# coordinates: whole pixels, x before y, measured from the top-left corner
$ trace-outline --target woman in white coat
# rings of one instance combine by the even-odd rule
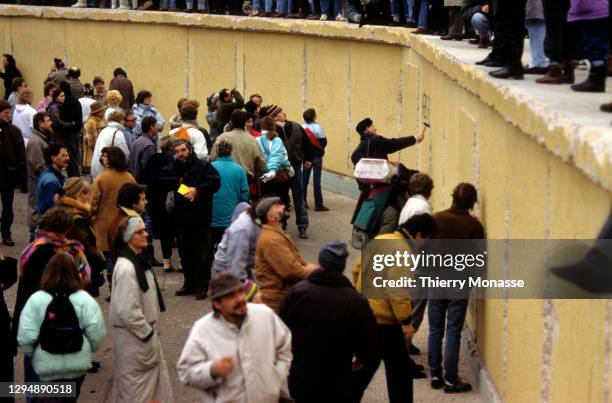
[[[109,319],[113,328],[112,333],[114,357],[112,402],[146,402],[157,401],[165,403],[174,401],[167,367],[158,334],[158,323],[160,311],[165,311],[163,300],[153,272],[149,263],[142,255],[147,246],[148,235],[141,217],[127,217],[119,224],[112,246],[113,253],[116,260],[112,280],[113,284],[109,314]]]

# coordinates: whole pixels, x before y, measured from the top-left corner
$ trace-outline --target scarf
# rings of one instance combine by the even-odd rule
[[[127,258],[134,266],[139,288],[144,292],[148,292],[149,286],[146,277],[146,271],[150,271],[153,276],[159,305],[161,313],[165,311],[165,304],[153,270],[147,259],[141,254],[136,254],[133,250],[128,247],[124,247],[117,251],[117,256]]]
[[[25,248],[21,254],[19,260],[19,269],[21,274],[23,274],[25,265],[36,250],[44,245],[52,245],[56,253],[61,253],[66,252],[73,256],[78,270],[81,277],[89,283],[91,279],[91,269],[85,256],[83,244],[75,240],[71,240],[61,237],[54,233],[41,230],[36,233],[36,239]]]

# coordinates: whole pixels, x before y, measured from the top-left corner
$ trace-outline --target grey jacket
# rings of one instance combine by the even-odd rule
[[[39,175],[45,170],[46,166],[44,158],[44,150],[49,146],[50,140],[48,136],[33,128],[30,138],[26,147],[26,162],[28,181],[28,226],[37,226],[36,208],[37,201],[36,186]]]
[[[545,19],[543,7],[543,0],[527,0],[526,9],[525,20],[543,20]]]
[[[260,227],[253,220],[248,212],[243,212],[238,217],[225,231],[221,241],[218,246],[215,256],[215,271],[220,272],[231,271],[241,279],[252,278],[252,272],[255,261],[255,254],[257,241],[260,231]]]
[[[143,176],[144,169],[150,157],[154,155],[157,151],[155,140],[150,135],[140,135],[134,142],[130,151],[130,166],[131,172],[135,179],[139,183],[145,183],[145,179]]]

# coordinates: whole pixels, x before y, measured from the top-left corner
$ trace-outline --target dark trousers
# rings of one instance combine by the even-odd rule
[[[175,236],[173,229],[172,231],[167,231],[162,234],[160,238],[160,242],[161,246],[163,259],[170,259],[172,256],[172,249],[173,243]]]
[[[381,325],[377,325],[378,333],[378,350],[380,357],[384,363],[385,367],[389,403],[408,403],[413,402],[413,379],[412,379],[405,339],[400,325]],[[360,402],[363,394],[380,365],[380,360],[374,364],[363,368],[354,374],[354,385],[352,388],[353,394],[352,402]]]
[[[567,23],[567,16],[570,6],[570,0],[544,0],[543,2],[546,24],[546,28],[545,51],[551,62],[562,64],[579,58],[580,50],[580,39],[577,23]]]
[[[322,165],[322,157],[314,157],[311,168],[304,169],[303,176],[303,186],[304,200],[307,205],[307,191],[310,180],[311,172],[314,172],[313,179],[314,198],[315,202],[315,207],[324,207],[323,198],[321,185]]]
[[[0,230],[2,238],[6,238],[10,237],[11,233],[11,227],[13,222],[14,216],[13,210],[14,190],[14,186],[7,184],[4,189],[0,190],[0,197],[2,205],[2,212],[0,218],[1,223],[0,226]]]
[[[289,195],[290,181],[280,182],[272,180],[262,184],[261,186],[262,196],[274,195],[280,197],[283,203],[288,207],[291,205]]]
[[[582,21],[580,23],[584,55],[591,63],[598,62],[603,65],[607,59],[609,48],[609,29],[610,19],[605,18],[596,20]]]
[[[79,148],[80,136],[80,132],[71,133],[67,136],[65,145],[69,154],[70,158],[68,163],[67,170],[68,177],[76,177],[80,176],[80,170],[79,166],[80,156]]]
[[[183,287],[197,292],[202,291],[207,291],[211,274],[210,269],[207,270],[205,265],[206,253],[210,237],[210,229],[207,227],[180,227],[178,233],[178,246],[184,278],[184,282]]]
[[[463,16],[461,12],[461,7],[448,7],[449,18],[448,33],[450,35],[461,36],[463,33],[463,27],[464,23]]]
[[[0,349],[0,382],[14,382],[14,359],[13,352],[9,350],[8,346],[2,346]],[[14,399],[9,397],[0,397],[0,403],[10,403],[14,402]]]
[[[206,270],[210,273],[212,272],[212,268],[216,252],[218,245],[221,241],[226,227],[210,227],[210,240],[208,244],[208,249],[206,255]]]
[[[495,18],[496,18],[495,33],[498,49],[500,59],[508,65],[514,68],[522,68],[521,58],[523,53],[525,34],[526,34],[525,25],[525,16],[526,0],[498,0]]]
[[[423,299],[415,299],[412,301],[413,311],[412,310],[411,324],[415,330],[416,333],[422,323],[424,317],[424,313],[428,303],[427,297]]]
[[[309,223],[308,214],[307,210],[305,208],[304,197],[303,180],[302,162],[296,164],[292,164],[295,173],[294,177],[290,179],[290,184],[294,208],[296,223],[296,225],[300,231],[306,231]]]
[[[428,315],[429,325],[428,350],[428,363],[430,367],[432,377],[437,377],[442,378],[442,340],[445,335],[445,326],[446,328],[446,343],[444,353],[444,377],[450,382],[456,382],[458,379],[458,367],[461,337],[461,333],[465,320],[468,304],[468,300],[439,300],[429,299]]]
[[[80,395],[80,390],[85,378],[85,375],[78,378],[70,379],[59,379],[53,382],[66,382],[75,383],[75,387],[76,397],[59,397],[37,398],[35,399],[35,403],[76,403]]]

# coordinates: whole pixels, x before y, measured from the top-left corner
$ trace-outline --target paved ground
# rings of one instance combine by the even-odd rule
[[[210,301],[196,301],[189,297],[174,297],[174,291],[182,285],[182,275],[178,273],[165,274],[160,269],[156,274],[162,288],[167,308],[166,312],[161,315],[161,337],[174,388],[174,394],[177,402],[194,402],[198,400],[197,391],[181,384],[177,379],[175,366],[192,324],[199,318],[210,311]],[[303,255],[309,260],[314,261],[318,254],[318,249],[324,242],[336,239],[348,240],[351,232],[349,223],[355,202],[348,198],[327,192],[325,196],[326,204],[331,208],[331,212],[319,213],[311,212],[309,233],[310,239],[297,241]],[[102,363],[102,369],[96,374],[88,374],[82,388],[80,402],[100,402],[109,401],[112,378],[112,344],[110,333],[94,358]],[[446,395],[442,392],[430,389],[428,379],[415,380],[415,402],[481,402],[477,392],[459,395]],[[16,221],[13,228],[16,247],[5,248],[5,255],[17,257],[27,241],[25,218],[26,195],[16,194],[15,206],[16,210]],[[371,403],[388,401],[383,367],[380,368],[366,393],[363,402]],[[425,352],[420,356],[415,357],[417,362],[426,365],[426,346],[427,326],[426,321],[417,335],[415,344]],[[473,383],[465,361],[466,352],[462,352],[462,361],[461,374],[469,381]],[[16,358],[16,380],[22,380],[22,355]],[[16,285],[6,292],[7,305],[13,307]],[[105,287],[99,301],[106,317],[108,305],[104,298],[109,294]],[[293,238],[297,238],[297,231],[294,225],[289,225],[289,231]],[[351,263],[357,255],[353,252],[349,259]]]

